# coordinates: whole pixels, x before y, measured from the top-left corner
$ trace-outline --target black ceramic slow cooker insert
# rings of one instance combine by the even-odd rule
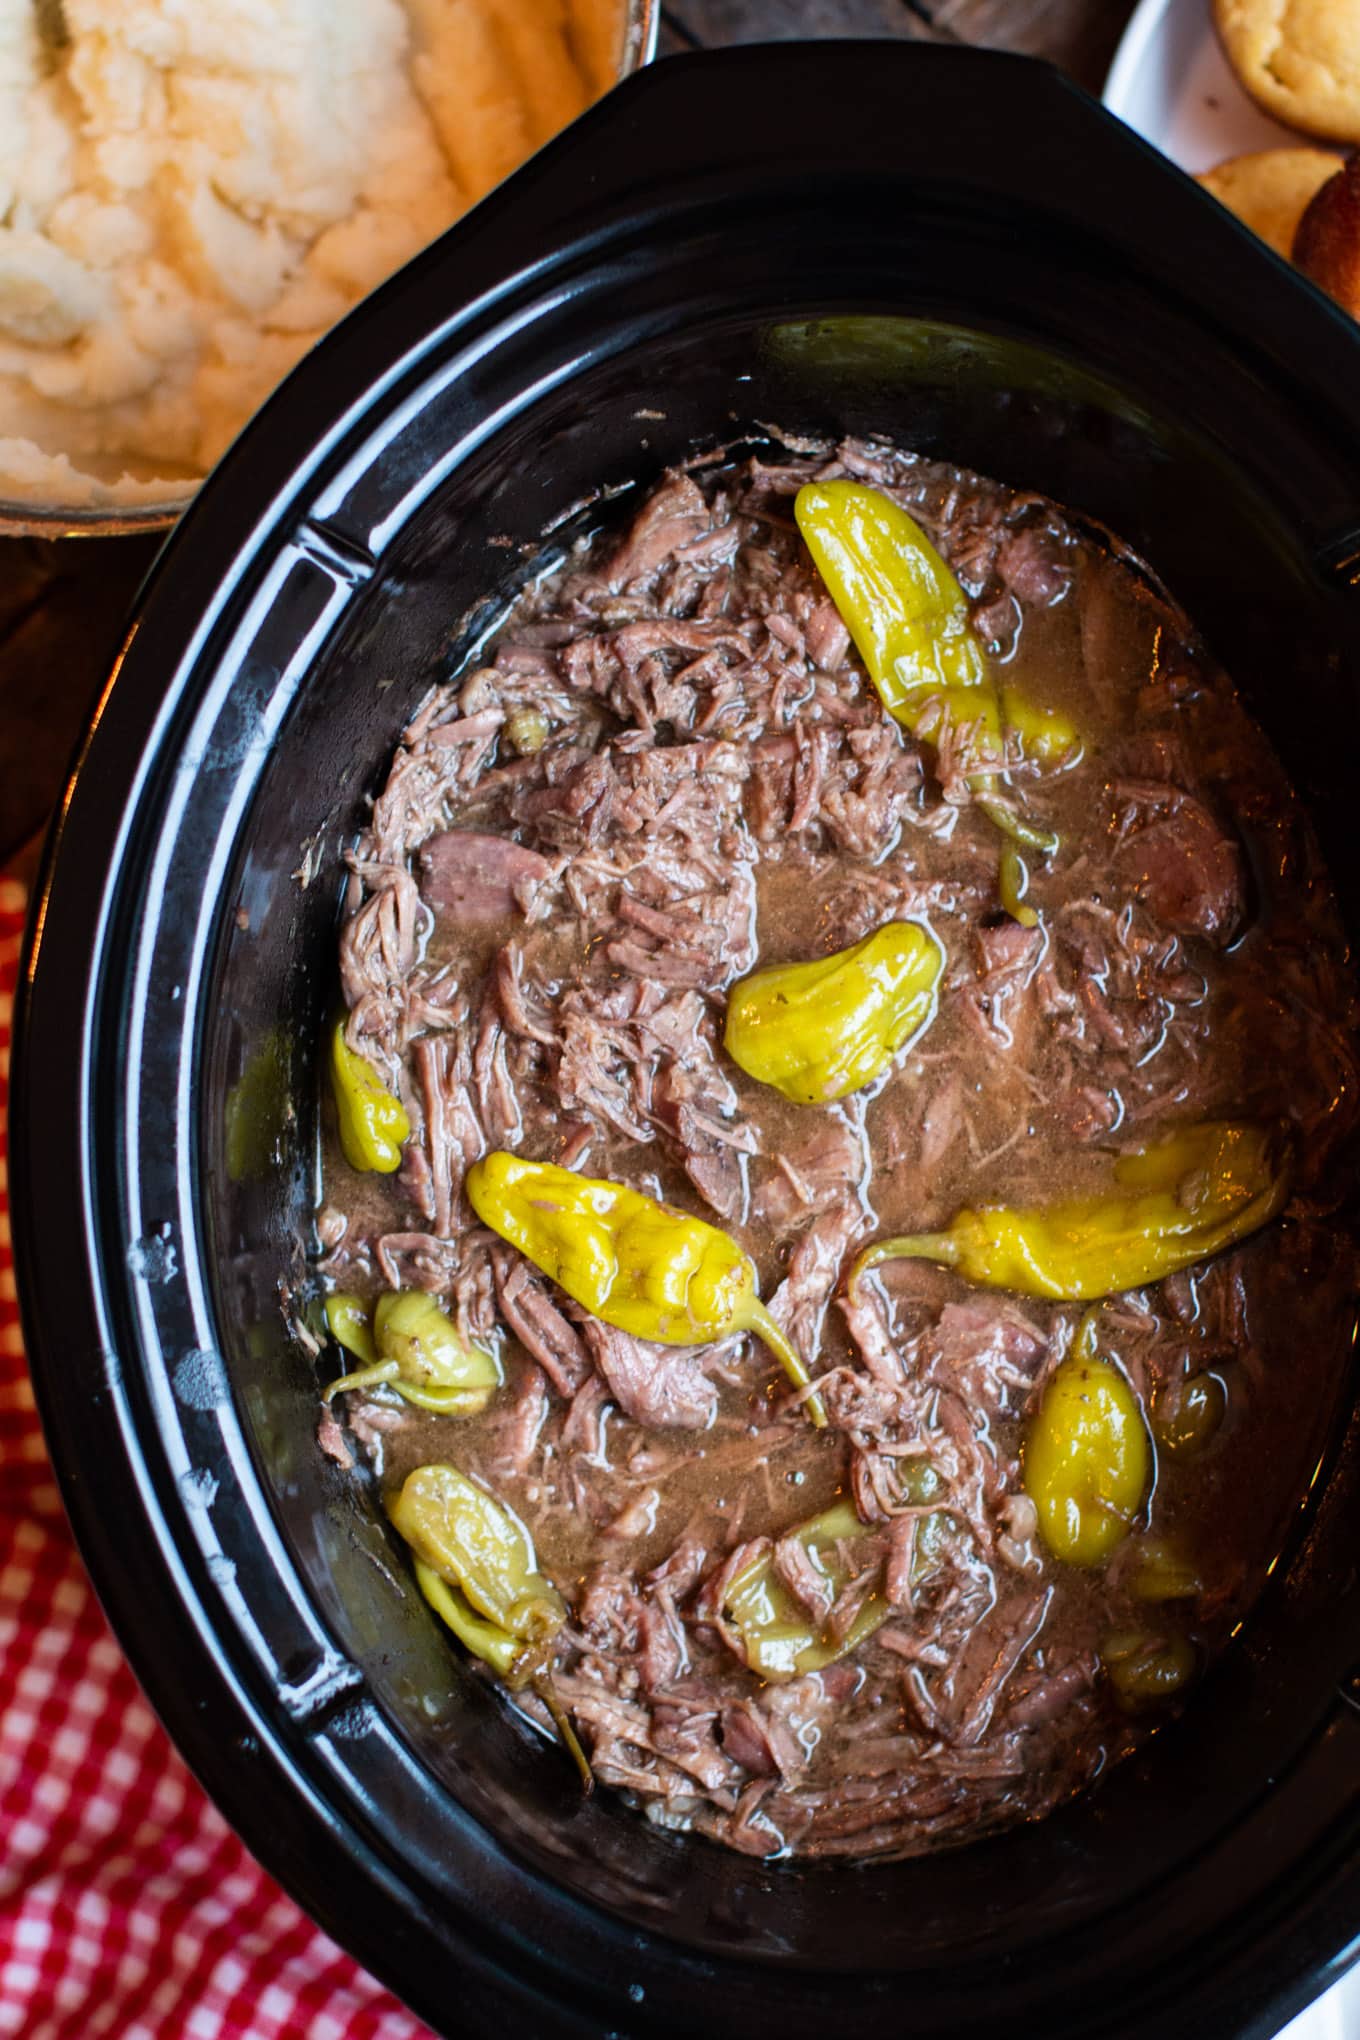
[[[1360,1930],[1360,1606],[1356,1427],[1338,1436],[1259,1608],[1181,1720],[1089,1794],[1039,1825],[896,1866],[760,1864],[651,1827],[607,1791],[581,1802],[570,1770],[461,1665],[417,1597],[368,1492],[315,1450],[316,1378],[279,1301],[304,1289],[317,1170],[315,1053],[334,978],[339,865],[408,713],[536,558],[696,446],[779,433],[875,430],[1104,519],[1154,562],[1243,688],[1311,805],[1345,906],[1360,923],[1353,815],[1360,553],[1360,336],[1193,186],[1054,73],[1019,59],[893,44],[818,44],[669,61],[621,88],[345,322],[285,384],[211,479],[158,563],[78,764],[34,918],[15,1096],[13,1197],[26,1328],[49,1439],[86,1560],[135,1668],[184,1753],[255,1852],[324,1924],[443,2033],[825,2038],[829,2033],[1264,2036],[1345,1965]],[[228,1098],[267,1067],[264,1163],[230,1144]]]

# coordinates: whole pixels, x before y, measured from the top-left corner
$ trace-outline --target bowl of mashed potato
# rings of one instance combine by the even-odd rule
[[[656,0],[0,0],[0,530],[46,534],[141,530],[171,524],[246,420],[323,332],[655,48]]]

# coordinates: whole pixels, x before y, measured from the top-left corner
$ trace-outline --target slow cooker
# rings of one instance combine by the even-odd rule
[[[1360,652],[1360,334],[1208,199],[1056,73],[1029,61],[949,48],[847,43],[743,49],[666,62],[626,83],[354,314],[304,362],[230,452],[157,562],[79,757],[52,838],[29,940],[13,1113],[13,1204],[26,1335],[48,1438],[85,1559],[135,1669],[182,1751],[252,1849],[322,1924],[444,2034],[824,2036],[829,2033],[1266,2036],[1360,1951],[1360,1428],[1335,1437],[1260,1604],[1179,1723],[1047,1821],[924,1859],[865,1867],[752,1862],[650,1826],[607,1791],[583,1802],[566,1767],[460,1661],[415,1595],[371,1494],[317,1452],[315,1364],[289,1325],[305,1298],[317,1175],[316,1049],[333,992],[340,863],[405,718],[535,564],[697,446],[866,429],[1046,493],[1118,530],[1154,563],[1244,690],[1310,805],[1345,906],[1360,921],[1353,787]],[[255,1098],[252,1139],[239,1140],[240,1097]]]

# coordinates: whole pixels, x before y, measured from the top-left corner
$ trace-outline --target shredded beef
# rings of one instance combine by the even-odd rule
[[[427,1460],[450,1459],[516,1511],[567,1605],[551,1675],[600,1782],[631,1796],[650,1820],[756,1857],[910,1855],[1048,1811],[1135,1743],[1152,1722],[1114,1706],[1100,1655],[1112,1631],[1186,1635],[1203,1663],[1242,1618],[1314,1465],[1341,1365],[1356,1262],[1334,1213],[1350,1186],[1360,1101],[1354,986],[1324,871],[1299,805],[1226,679],[1152,572],[1119,542],[1042,498],[879,442],[848,440],[704,461],[662,477],[629,516],[532,579],[470,668],[433,686],[407,728],[348,866],[339,960],[347,1042],[405,1107],[411,1130],[394,1176],[356,1175],[330,1141],[317,1271],[337,1289],[426,1291],[503,1378],[484,1411],[449,1418],[412,1408],[390,1386],[343,1394],[319,1416],[317,1447],[346,1473],[359,1461],[387,1492]],[[1099,1194],[1117,1158],[1182,1121],[1244,1116],[1289,1129],[1296,1173],[1289,1217],[1263,1238],[1097,1307],[1090,1327],[1159,1435],[1157,1481],[1105,1568],[1063,1567],[1026,1481],[1028,1431],[1083,1322],[1080,1306],[979,1288],[921,1258],[892,1261],[852,1284],[857,1254],[875,1235],[938,1233],[960,1212]],[[750,1335],[676,1348],[607,1326],[477,1221],[463,1190],[468,1168],[497,1149],[623,1182],[723,1227],[747,1253],[771,1318],[809,1368],[828,1421],[820,1431],[768,1346]],[[1006,717],[1004,740],[944,699],[891,718],[800,538],[790,499],[810,479],[858,481],[885,492],[917,521],[957,577]],[[820,959],[904,918],[929,924],[947,958],[928,1022],[870,1086],[820,1107],[794,1103],[746,1074],[723,1046],[728,991],[759,965]],[[997,816],[1053,831],[1056,852],[1025,852],[1032,926],[1003,906]],[[1189,1556],[1199,1590],[1163,1608],[1139,1596],[1149,1536]],[[744,1578],[799,1661],[758,1677],[733,1585]],[[1224,1416],[1198,1459],[1167,1447],[1212,1376]],[[1073,740],[1034,756],[1015,703],[1064,716]],[[818,1562],[799,1530],[849,1502],[858,1526]]]
[[[671,1347],[644,1341],[599,1322],[587,1321],[583,1327],[585,1342],[600,1373],[623,1413],[635,1422],[653,1428],[705,1429],[712,1423],[717,1411],[717,1392],[703,1372],[702,1356],[696,1349]]]
[[[550,862],[511,839],[480,831],[453,829],[427,839],[419,853],[422,898],[435,910],[450,912],[464,922],[496,922],[511,914],[553,872]]]
[[[1235,933],[1243,913],[1243,875],[1241,855],[1236,843],[1222,830],[1202,803],[1167,785],[1130,801],[1132,818],[1114,859],[1122,879],[1164,926],[1181,935],[1198,935],[1222,943]]]

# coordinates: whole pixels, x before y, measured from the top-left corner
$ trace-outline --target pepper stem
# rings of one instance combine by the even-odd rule
[[[957,1266],[960,1258],[959,1244],[946,1233],[892,1237],[874,1242],[857,1258],[850,1271],[848,1286],[853,1298],[862,1273],[887,1261],[906,1258],[928,1260],[944,1266]]]
[[[752,1331],[775,1353],[791,1382],[801,1390],[809,1385],[811,1376],[804,1362],[759,1298],[752,1297],[739,1328]],[[825,1428],[827,1421],[825,1409],[819,1394],[814,1393],[806,1398],[804,1407],[814,1428]]]
[[[1015,842],[1045,856],[1054,854],[1060,845],[1060,838],[1053,832],[1026,821],[1003,802],[988,794],[979,793],[975,804],[1002,833]]]
[[[1015,923],[1024,928],[1031,929],[1038,925],[1039,917],[1035,909],[1024,902],[1028,883],[1028,871],[1017,847],[1009,843],[1001,852],[998,875],[998,888],[1002,908]]]
[[[589,1795],[593,1790],[595,1781],[591,1767],[573,1727],[557,1696],[551,1680],[544,1674],[532,1681],[532,1688],[548,1710],[560,1740],[575,1764],[581,1778],[584,1794]]]
[[[388,1383],[396,1379],[400,1371],[399,1363],[395,1360],[385,1360],[347,1374],[330,1383],[322,1392],[322,1398],[327,1404],[339,1393],[362,1389]]]

